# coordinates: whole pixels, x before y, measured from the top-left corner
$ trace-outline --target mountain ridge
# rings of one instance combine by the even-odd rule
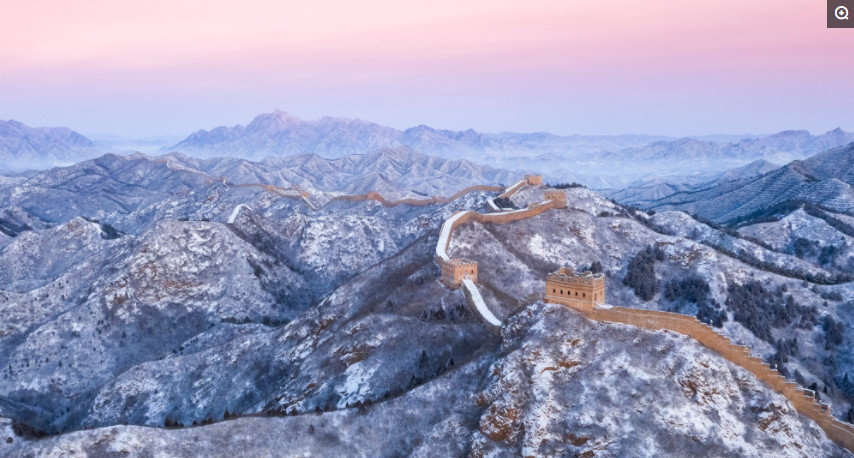
[[[677,192],[664,198],[646,203],[645,207],[657,210],[681,210],[718,223],[734,221],[763,209],[787,202],[807,202],[821,206],[829,210],[850,215],[854,212],[854,173],[851,168],[854,163],[854,142],[842,147],[830,149],[806,159],[793,161],[786,165],[763,174],[730,181],[718,182],[707,188]]]
[[[11,120],[4,121],[0,120],[0,165],[11,170],[29,168],[33,166],[43,167],[76,162],[84,158],[89,158],[98,153],[98,149],[93,141],[82,135],[66,127],[31,127],[19,121]]]
[[[562,136],[544,132],[522,133],[507,132],[497,133],[480,133],[472,129],[458,131],[438,129],[422,124],[402,130],[355,118],[325,116],[315,121],[305,121],[284,111],[277,110],[258,115],[246,125],[222,126],[197,131],[175,145],[160,150],[164,152],[179,151],[189,153],[205,153],[208,157],[218,154],[232,155],[242,147],[251,146],[256,150],[243,152],[257,159],[263,158],[265,154],[274,156],[312,152],[333,157],[337,155],[372,150],[384,147],[407,146],[427,154],[448,153],[453,149],[476,151],[529,148],[539,142],[565,142],[573,140],[621,139],[625,142],[640,144],[667,137],[638,135],[612,136]],[[353,142],[349,145],[330,143],[320,138],[331,141],[347,139]],[[239,138],[247,134],[257,137],[244,140]],[[285,140],[297,143],[280,143]],[[271,144],[271,140],[281,142]]]
[[[310,153],[333,159],[383,148],[407,147],[426,154],[451,159],[466,158],[498,168],[535,170],[559,181],[577,181],[597,189],[625,187],[638,180],[646,180],[663,175],[688,177],[694,174],[719,174],[761,159],[781,165],[853,141],[854,135],[839,128],[815,136],[804,130],[790,130],[762,136],[691,136],[679,138],[637,135],[604,136],[558,135],[545,132],[517,133],[512,132],[484,133],[469,129],[459,131],[438,129],[422,124],[402,130],[359,119],[327,116],[313,121],[306,121],[285,112],[277,110],[257,116],[246,125],[222,126],[196,132],[177,144],[160,151],[164,153],[178,151],[204,158],[222,156],[243,157],[258,161],[268,157],[279,157]]]

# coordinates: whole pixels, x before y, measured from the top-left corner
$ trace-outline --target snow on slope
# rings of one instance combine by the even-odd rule
[[[813,422],[798,414],[784,397],[765,386],[745,370],[730,363],[688,337],[668,332],[652,332],[629,326],[593,322],[560,305],[535,303],[509,321],[503,331],[503,357],[494,363],[487,388],[475,397],[475,402],[484,409],[473,447],[474,454],[484,456],[784,456],[788,457],[845,455]]]
[[[503,345],[491,347],[423,385],[363,409],[354,408],[276,418],[240,418],[208,426],[168,430],[117,425],[35,440],[15,436],[8,420],[0,418],[0,438],[13,437],[11,443],[0,439],[0,454],[49,456],[64,453],[99,455],[126,454],[232,456],[298,455],[373,456],[638,456],[661,457],[708,456],[846,456],[846,452],[828,440],[814,423],[797,414],[787,400],[755,380],[751,375],[688,338],[668,332],[651,332],[632,327],[592,322],[565,307],[536,303],[511,319],[503,331]]]

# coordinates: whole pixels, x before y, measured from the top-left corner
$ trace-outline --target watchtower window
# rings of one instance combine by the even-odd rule
[[[556,289],[553,288],[553,293],[556,293]]]
[[[586,293],[584,293],[583,292],[582,297],[586,297]]]
[[[560,294],[564,294],[563,290],[560,290]]]
[[[578,294],[577,290],[575,293],[575,296],[579,295]]]

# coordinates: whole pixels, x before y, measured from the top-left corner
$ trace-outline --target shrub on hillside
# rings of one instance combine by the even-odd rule
[[[664,284],[663,293],[664,297],[669,300],[683,300],[689,302],[698,303],[705,302],[709,294],[710,290],[708,283],[696,274],[691,274],[678,280],[672,280],[668,281]]]
[[[659,247],[650,245],[639,252],[629,263],[623,283],[633,289],[636,296],[645,301],[649,301],[654,297],[658,290],[658,282],[655,275],[654,266],[655,262],[664,260],[665,256],[663,251]]]
[[[844,332],[844,325],[829,315],[824,317],[822,324],[822,328],[825,334],[826,345],[826,349],[831,350],[843,342]]]
[[[719,305],[715,302],[711,300],[709,296],[710,290],[708,283],[696,274],[691,274],[678,280],[671,280],[664,283],[662,297],[671,301],[696,304],[697,309],[696,318],[702,322],[717,327],[722,327],[724,322],[728,319],[725,311],[721,310]]]
[[[794,323],[800,328],[811,329],[816,323],[816,316],[818,312],[815,307],[800,306],[791,295],[785,295],[780,291],[775,291],[765,288],[759,281],[751,281],[744,284],[731,283],[728,287],[728,296],[725,304],[733,311],[733,319],[742,324],[758,337],[769,342],[774,342],[771,330],[773,328],[782,328]]]
[[[516,208],[511,199],[504,197],[497,197],[499,198],[495,198],[493,202],[494,202],[496,206],[503,209],[503,208],[507,208],[516,209]]]
[[[550,183],[549,187],[556,189],[560,189],[581,188],[587,188],[584,185],[574,182],[570,183],[559,183],[552,185]]]

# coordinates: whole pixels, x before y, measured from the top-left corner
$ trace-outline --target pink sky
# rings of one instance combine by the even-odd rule
[[[821,132],[839,126],[854,131],[854,99],[846,89],[854,69],[854,30],[825,29],[825,3],[800,0],[603,1],[599,0],[453,1],[409,2],[378,0],[354,1],[143,1],[21,1],[5,7],[0,22],[0,119],[18,119],[32,125],[66,125],[87,134],[112,133],[128,136],[183,135],[200,128],[248,122],[254,115],[278,108],[308,119],[329,115],[357,117],[401,128],[423,123],[442,128],[596,134],[641,133],[676,135],[717,133],[770,132],[797,127]]]

